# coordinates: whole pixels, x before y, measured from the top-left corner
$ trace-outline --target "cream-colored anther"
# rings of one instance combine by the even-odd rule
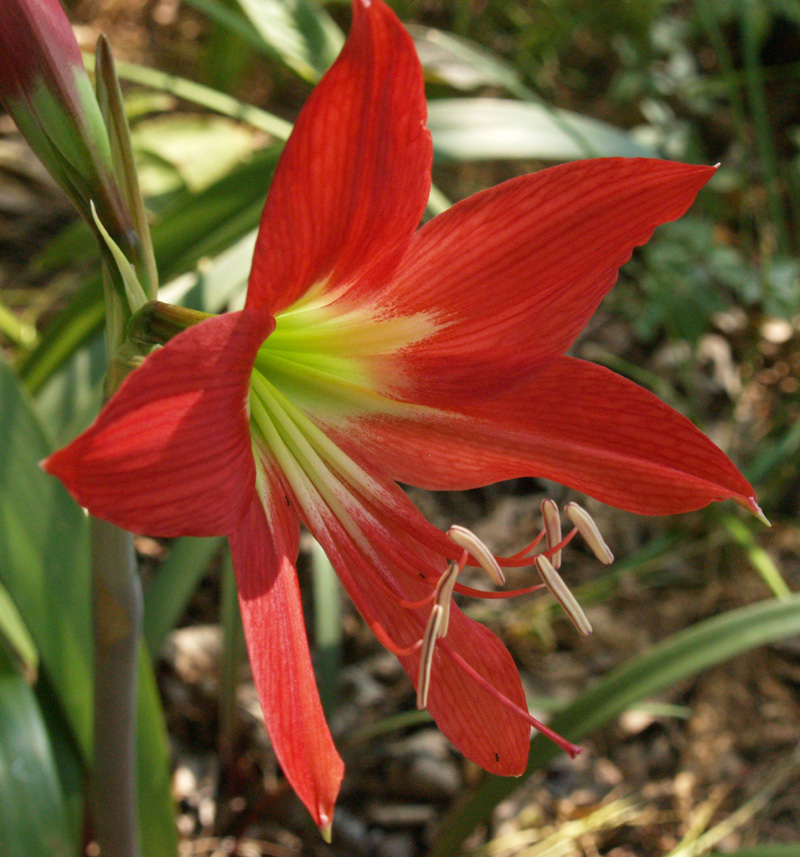
[[[562,534],[560,512],[556,503],[551,499],[546,499],[542,501],[541,510],[546,537],[548,550],[550,550],[562,540]],[[561,565],[562,551],[558,550],[550,557],[550,561],[555,569],[559,569]]]
[[[451,561],[446,569],[437,582],[435,592],[435,603],[441,606],[443,610],[443,614],[440,627],[437,638],[440,639],[445,637],[448,631],[450,614],[450,607],[453,590],[460,570],[458,563]]]
[[[452,525],[448,531],[448,535],[455,544],[469,552],[481,568],[485,570],[496,585],[502,585],[506,582],[504,575],[495,557],[484,543],[472,532],[466,528],[459,525]]]
[[[536,557],[535,564],[540,575],[548,590],[559,603],[567,616],[572,621],[579,633],[589,635],[593,629],[579,604],[549,560],[541,555]]]
[[[564,510],[570,520],[597,558],[604,564],[611,564],[614,560],[614,556],[602,537],[597,526],[587,511],[574,502],[570,502],[566,505]]]
[[[426,709],[430,683],[431,671],[436,642],[438,638],[444,612],[442,606],[437,603],[432,608],[424,634],[421,650],[416,703],[418,710]]]

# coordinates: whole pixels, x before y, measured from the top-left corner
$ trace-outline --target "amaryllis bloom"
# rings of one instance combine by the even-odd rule
[[[89,223],[94,225],[89,203],[94,202],[100,220],[118,242],[125,246],[131,226],[121,191],[114,176],[111,146],[107,130],[71,26],[59,0],[3,0],[0,4],[0,99],[35,152]]]
[[[728,497],[757,512],[752,488],[723,453],[683,417],[638,386],[604,368],[563,355],[617,278],[618,270],[659,224],[680,217],[715,170],[655,160],[607,159],[568,164],[512,180],[461,202],[418,230],[430,188],[431,148],[421,70],[412,41],[381,0],[355,0],[352,31],[338,60],[309,98],[283,154],[266,201],[244,310],[201,321],[156,304],[148,309],[151,333],[171,324],[185,327],[131,374],[87,431],[44,463],[93,514],[135,532],[161,536],[229,535],[250,656],[270,738],[283,770],[323,831],[329,830],[343,767],[324,720],[312,671],[295,568],[301,521],[323,546],[356,607],[384,645],[397,654],[431,715],[457,748],[491,773],[517,776],[525,769],[532,723],[517,670],[502,642],[451,604],[451,593],[477,594],[455,580],[463,564],[482,565],[501,583],[500,566],[534,564],[527,552],[499,561],[462,527],[442,533],[423,518],[395,482],[442,490],[465,489],[525,475],[549,478],[624,510],[653,515],[689,511]],[[544,504],[547,548],[536,566],[581,630],[589,630],[555,572],[563,545],[555,504]],[[572,506],[567,513],[602,560],[610,557],[584,512]]]

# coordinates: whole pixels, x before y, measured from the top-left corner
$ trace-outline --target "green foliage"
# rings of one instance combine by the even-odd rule
[[[4,857],[67,857],[75,852],[67,820],[66,808],[48,732],[34,694],[20,671],[16,668],[4,647],[0,643],[0,840],[3,844]]]
[[[666,340],[698,345],[728,309],[743,308],[751,325],[771,315],[791,318],[800,311],[799,215],[791,191],[800,199],[799,127],[777,127],[775,87],[793,99],[799,71],[765,64],[776,21],[800,23],[795,3],[696,2],[682,11],[655,1],[611,0],[588,4],[573,0],[440,4],[410,1],[393,4],[410,24],[430,85],[430,119],[437,163],[473,172],[496,160],[509,175],[531,168],[525,161],[558,161],[587,156],[656,154],[724,165],[696,214],[661,229],[630,267],[618,307],[632,325],[639,346]],[[0,304],[0,327],[17,359],[0,362],[0,840],[10,857],[76,854],[81,828],[85,772],[91,762],[91,662],[88,540],[85,517],[57,482],[41,472],[37,462],[87,424],[99,408],[105,361],[100,335],[105,317],[100,273],[88,266],[71,297],[38,334]],[[197,71],[212,87],[140,66],[120,63],[135,150],[142,171],[163,298],[210,312],[221,312],[242,295],[264,195],[290,126],[298,95],[321,76],[341,47],[342,8],[331,6],[332,16],[312,0],[188,0],[210,32],[210,49]],[[800,632],[800,601],[788,591],[779,568],[740,521],[724,520],[725,539],[740,546],[780,599],[732,611],[677,635],[619,668],[557,713],[552,725],[576,740],[589,735],[627,706],[741,652]],[[175,540],[146,593],[139,710],[141,827],[147,857],[170,857],[176,853],[166,733],[151,662],[221,547],[222,540]],[[794,412],[787,406],[777,414],[751,473],[765,488],[765,508],[794,484],[800,437]],[[431,853],[449,856],[519,783],[490,779],[452,817]],[[96,249],[89,229],[70,226],[38,252],[39,271],[45,273],[92,260]],[[230,750],[235,676],[242,648],[230,578],[226,581],[224,622],[230,641],[225,668],[223,719]],[[251,105],[213,87],[242,93],[253,68],[264,56],[269,82],[286,87],[267,105]],[[340,641],[338,611],[319,611],[316,623],[332,654],[324,679],[333,700]],[[548,764],[556,751],[540,738],[533,740],[529,773]],[[788,857],[798,846],[767,846],[736,851],[736,857]],[[620,578],[610,576],[583,593],[596,601],[610,598]],[[662,536],[649,546],[658,560],[675,547],[675,536]],[[744,345],[743,362],[758,363],[757,347]],[[435,188],[432,202],[441,210],[448,202]],[[317,585],[330,584],[328,569],[319,568]]]

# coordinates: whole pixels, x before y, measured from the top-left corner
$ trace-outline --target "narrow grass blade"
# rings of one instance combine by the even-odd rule
[[[0,333],[10,340],[15,345],[24,349],[30,349],[36,342],[38,334],[35,327],[21,319],[2,304],[0,304]]]
[[[800,594],[783,600],[768,600],[709,619],[664,641],[645,654],[618,667],[549,722],[549,726],[574,741],[580,741],[634,703],[712,666],[756,647],[797,635],[800,631]],[[489,776],[467,801],[446,819],[442,830],[428,857],[452,857],[475,828],[490,817],[498,803],[514,792],[525,778],[551,761],[560,751],[539,734],[532,742],[528,766],[522,778],[514,779]]]
[[[342,629],[342,617],[341,594],[338,578],[326,554],[319,544],[314,542],[312,553],[313,588],[314,598],[314,647],[316,671],[321,700],[325,711],[329,713],[335,708],[338,694],[338,676],[341,663]]]
[[[729,514],[723,514],[721,518],[721,524],[736,543],[742,547],[746,554],[752,567],[758,572],[775,597],[782,599],[788,598],[792,593],[783,577],[779,568],[768,553],[758,542],[746,523],[739,518]]]
[[[268,112],[242,102],[229,95],[190,80],[133,63],[119,62],[115,68],[120,79],[150,87],[206,108],[212,111],[247,123],[281,140],[286,140],[291,130],[292,124]],[[88,69],[93,67],[93,57],[84,54],[84,60]]]
[[[144,597],[143,636],[151,656],[156,657],[160,651],[167,634],[173,629],[185,610],[192,595],[213,558],[224,542],[224,538],[199,538],[183,537],[171,542],[169,557],[161,564],[156,578],[146,591]]]
[[[221,584],[221,621],[223,640],[220,669],[220,683],[219,716],[220,721],[219,738],[221,763],[223,770],[234,762],[238,721],[236,696],[240,675],[240,668],[247,656],[246,645],[239,606],[235,575],[229,550],[225,550],[222,567]]]
[[[39,657],[37,648],[6,588],[0,583],[0,639],[0,649],[4,641],[10,645],[11,649],[27,670],[34,674],[38,666]]]
[[[800,852],[800,840],[793,843],[777,843],[758,845],[743,848],[728,852],[713,852],[708,857],[796,857]]]
[[[175,857],[178,852],[177,830],[171,788],[171,760],[165,720],[151,662],[146,649],[143,645],[140,649],[138,681],[138,725],[137,729],[138,773],[137,789],[139,812],[139,825],[142,854],[148,857]]]

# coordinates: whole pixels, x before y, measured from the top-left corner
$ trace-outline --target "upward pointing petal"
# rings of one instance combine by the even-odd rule
[[[394,269],[424,211],[429,191],[432,150],[429,132],[425,129],[426,109],[422,73],[411,38],[392,12],[379,0],[355,0],[351,32],[341,54],[313,92],[299,116],[277,168],[263,212],[248,292],[247,307],[266,308],[273,314],[293,303],[315,284],[332,289],[356,282],[385,277]]]
[[[186,330],[151,355],[126,380],[89,429],[42,464],[45,470],[61,479],[77,501],[95,515],[134,532],[165,537],[223,535],[233,531],[247,508],[256,483],[247,412],[249,382],[256,351],[275,325],[272,317],[247,311],[212,318]]]
[[[374,298],[389,314],[426,317],[437,331],[389,359],[385,368],[388,386],[393,378],[408,379],[397,395],[430,405],[491,395],[525,381],[532,372],[567,350],[617,279],[619,268],[630,259],[634,248],[647,242],[657,225],[681,217],[715,169],[657,160],[611,158],[569,163],[515,179],[462,201],[418,230],[392,280]]]

